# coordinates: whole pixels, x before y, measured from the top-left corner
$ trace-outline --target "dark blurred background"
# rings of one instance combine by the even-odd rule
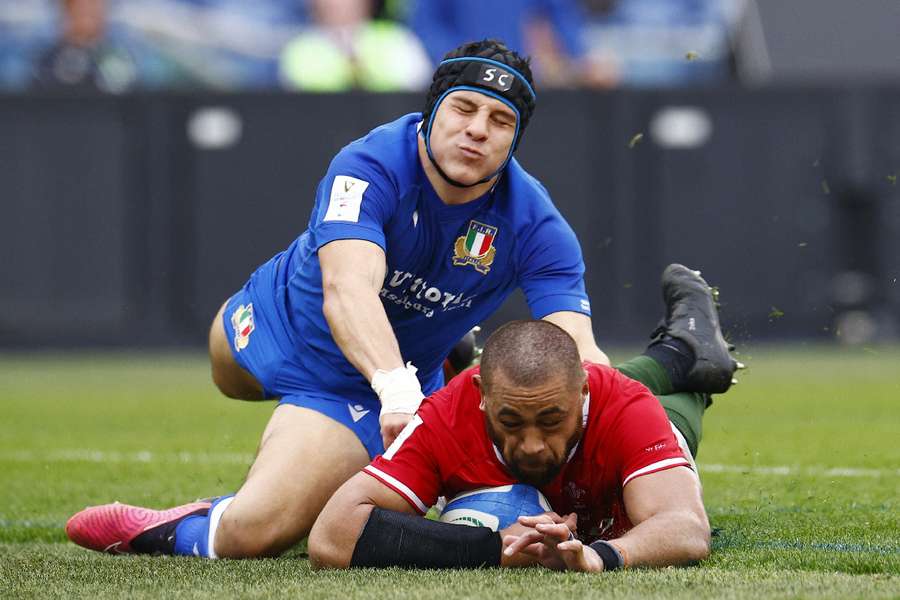
[[[444,52],[465,41],[494,36],[532,56],[539,96],[538,109],[517,157],[543,183],[581,238],[599,342],[634,343],[652,329],[662,310],[658,280],[663,265],[676,260],[697,267],[723,290],[723,323],[734,341],[829,340],[853,345],[897,340],[900,327],[900,2],[883,0],[252,0],[0,0],[0,349],[203,346],[209,322],[221,302],[241,285],[254,267],[284,247],[306,227],[317,183],[336,150],[381,123],[420,109],[433,67]],[[515,296],[487,327],[526,313],[523,300]]]

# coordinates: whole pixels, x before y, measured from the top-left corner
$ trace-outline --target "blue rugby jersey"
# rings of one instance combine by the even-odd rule
[[[322,279],[317,250],[329,242],[342,239],[368,240],[385,250],[387,269],[380,296],[404,360],[415,364],[426,396],[443,385],[441,363],[462,335],[491,315],[517,286],[522,288],[533,316],[538,319],[557,310],[591,314],[583,280],[584,262],[575,234],[553,205],[545,188],[513,159],[493,190],[468,204],[449,206],[441,201],[428,180],[417,156],[417,125],[422,116],[416,112],[379,127],[343,148],[335,157],[320,184],[307,230],[274,262],[276,286],[285,286],[275,297],[278,316],[294,347],[281,349],[304,372],[293,374],[309,384],[309,391],[340,398],[363,398],[373,395],[365,378],[349,363],[333,339],[322,311],[323,298]]]

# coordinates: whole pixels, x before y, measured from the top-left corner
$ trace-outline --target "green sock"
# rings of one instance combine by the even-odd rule
[[[616,366],[615,368],[630,378],[638,381],[643,384],[653,393],[657,395],[664,395],[673,393],[674,389],[666,371],[660,363],[648,356],[644,355],[640,355]]]
[[[684,393],[663,395],[657,396],[671,422],[675,425],[685,438],[693,458],[697,456],[699,444],[702,438],[702,418],[707,406],[707,395],[698,393]]]
[[[702,436],[702,418],[708,403],[708,398],[705,394],[693,393],[673,393],[674,389],[666,371],[660,363],[647,355],[641,355],[616,366],[618,370],[630,378],[642,383],[657,397],[671,421],[685,437],[692,455],[696,457]]]

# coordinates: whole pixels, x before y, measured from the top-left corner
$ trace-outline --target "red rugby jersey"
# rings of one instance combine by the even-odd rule
[[[656,398],[641,384],[608,367],[584,362],[589,377],[590,399],[585,404],[585,424],[583,436],[561,473],[541,490],[558,514],[578,513],[578,536],[585,542],[619,537],[632,527],[624,508],[623,488],[633,478],[678,466],[691,466],[678,444],[666,414]],[[464,491],[516,483],[486,431],[483,412],[479,409],[480,395],[471,378],[479,371],[475,368],[464,372],[424,401],[413,420],[384,454],[375,458],[365,471],[404,497],[418,511],[424,514],[440,495],[451,498]]]

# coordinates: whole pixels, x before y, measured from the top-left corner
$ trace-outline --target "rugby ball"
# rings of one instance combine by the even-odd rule
[[[548,502],[541,492],[532,486],[521,484],[513,484],[504,486],[482,488],[459,494],[447,503],[438,519],[442,522],[480,527],[488,527],[495,531],[502,530],[515,522],[519,516],[530,516],[544,513],[552,510]]]

